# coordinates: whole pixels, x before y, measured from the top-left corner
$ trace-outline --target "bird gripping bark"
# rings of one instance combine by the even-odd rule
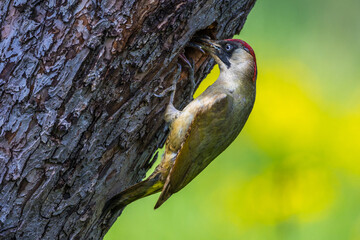
[[[257,69],[255,55],[253,49],[244,41],[235,39],[219,40],[212,40],[204,38],[196,38],[192,44],[211,55],[220,66],[220,75],[216,82],[210,86],[198,97],[192,101],[181,111],[177,110],[173,104],[176,85],[181,72],[181,66],[179,66],[175,75],[170,101],[165,114],[165,119],[170,125],[170,132],[165,144],[165,150],[160,163],[148,178],[117,194],[107,202],[103,210],[103,216],[110,212],[114,212],[124,207],[128,204],[138,199],[162,191],[154,208],[159,208],[170,196],[183,188],[194,178],[214,159],[230,145],[240,132],[251,113],[255,99]]]

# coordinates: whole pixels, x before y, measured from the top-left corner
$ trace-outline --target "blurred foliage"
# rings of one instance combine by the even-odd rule
[[[360,20],[359,16],[360,0],[277,1],[265,1],[259,0],[250,14],[241,35],[236,37],[246,40],[256,51],[258,65],[257,97],[254,109],[244,129],[235,142],[186,188],[173,196],[158,210],[152,210],[158,195],[139,200],[127,207],[107,235],[105,240],[136,239],[276,239],[306,240],[313,239],[360,239],[360,67]],[[216,67],[198,89],[196,96],[217,78],[219,71]]]

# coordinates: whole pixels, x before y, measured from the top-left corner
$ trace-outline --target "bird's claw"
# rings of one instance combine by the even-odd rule
[[[153,93],[154,96],[160,98],[164,97],[165,96],[170,92],[172,92],[171,98],[170,101],[172,102],[174,98],[174,96],[176,89],[176,85],[180,77],[180,76],[182,69],[181,65],[179,64],[177,64],[177,71],[174,76],[174,80],[171,86],[168,88],[164,90],[160,93]],[[175,69],[175,66],[171,71],[172,73]]]
[[[158,98],[162,98],[167,95],[171,90],[172,92],[172,87],[171,87],[169,88],[168,88],[164,90],[160,93],[158,94],[154,93],[153,95]]]
[[[186,68],[188,69],[189,75],[189,77],[188,75],[191,84],[190,95],[190,100],[193,100],[193,95],[195,91],[196,86],[194,74],[195,74],[195,63],[193,59],[189,59],[191,60],[189,61],[184,54],[180,54],[181,59],[186,63]]]
[[[174,99],[176,90],[176,86],[180,78],[181,72],[182,72],[182,68],[181,64],[178,63],[177,65],[178,69],[177,67],[177,72],[175,74],[173,82],[171,87],[172,91],[172,93],[170,97],[170,103],[173,104]]]

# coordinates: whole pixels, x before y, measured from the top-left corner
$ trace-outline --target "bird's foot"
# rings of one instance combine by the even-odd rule
[[[182,72],[182,68],[180,64],[177,64],[178,68],[176,74],[175,74],[171,89],[172,91],[169,103],[165,111],[165,115],[164,118],[166,122],[171,122],[175,119],[176,119],[179,113],[179,110],[176,109],[173,104],[174,99],[176,91],[176,86],[180,78],[181,72]]]
[[[169,88],[168,88],[162,91],[161,93],[157,94],[155,93],[153,94],[155,97],[162,98],[168,94],[169,92],[173,91],[172,87],[171,87]]]
[[[189,73],[188,76],[188,77],[190,81],[191,86],[190,93],[190,100],[193,100],[193,96],[195,91],[196,85],[194,74],[195,74],[195,64],[193,59],[192,59],[189,61],[187,57],[182,53],[181,55],[180,53],[180,57],[186,64],[186,68],[187,68]]]
[[[171,102],[172,102],[174,98],[173,94],[174,96],[176,89],[176,85],[180,77],[180,76],[182,69],[180,64],[177,64],[177,68],[178,68],[177,72],[175,73],[174,80],[171,86],[168,88],[164,90],[160,93],[156,94],[157,93],[152,94],[156,97],[161,98],[165,96],[169,93],[171,92],[172,93],[171,98],[172,98]],[[175,70],[176,66],[175,67],[171,69],[171,73],[172,72]]]
[[[182,72],[182,68],[180,64],[177,64],[177,72],[175,73],[172,85],[170,89],[172,90],[172,92],[170,96],[170,104],[173,104],[174,99],[176,91],[176,86],[180,78],[181,72]]]

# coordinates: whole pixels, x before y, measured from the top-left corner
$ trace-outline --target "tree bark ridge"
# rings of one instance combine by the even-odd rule
[[[83,239],[86,231],[92,239],[102,238],[117,215],[103,228],[91,224],[97,220],[106,201],[121,190],[141,180],[151,165],[152,154],[163,144],[166,134],[163,116],[169,97],[158,98],[153,95],[170,86],[174,74],[171,70],[176,66],[179,54],[194,35],[205,30],[218,39],[229,38],[240,31],[255,0],[229,1],[205,0],[201,1],[159,0],[144,1],[126,0],[109,0],[101,1],[79,0],[68,1],[8,0],[0,2],[0,170],[0,239]],[[187,48],[185,53],[196,61],[196,80],[202,79],[210,70],[214,64],[213,60]],[[176,106],[180,108],[188,102],[190,85],[187,79],[187,71],[184,70],[178,86]]]

